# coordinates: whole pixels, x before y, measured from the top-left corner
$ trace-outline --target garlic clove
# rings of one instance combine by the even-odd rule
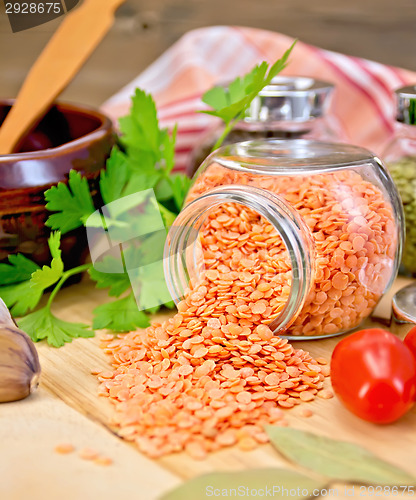
[[[20,400],[28,396],[38,385],[40,372],[40,365],[37,352],[33,343],[27,334],[17,328],[12,321],[12,324],[0,324],[0,402],[8,402]],[[5,319],[3,314],[0,319]]]
[[[0,324],[8,324],[12,326],[16,326],[16,324],[13,319],[11,315],[9,310],[3,300],[0,297]]]

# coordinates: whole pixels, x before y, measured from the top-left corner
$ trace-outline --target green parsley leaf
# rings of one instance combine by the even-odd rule
[[[30,281],[28,280],[22,282],[0,287],[0,296],[10,310],[13,316],[18,317],[22,316],[37,306],[42,296],[43,290],[36,289],[32,288]]]
[[[174,308],[175,305],[171,298],[169,291],[168,291],[164,277],[158,279],[153,273],[147,276],[142,276],[141,291],[140,298],[142,307],[147,310],[153,309],[154,310],[159,309],[158,304],[160,306],[164,306],[170,309]]]
[[[151,95],[146,93],[140,89],[136,89],[135,95],[132,98],[132,105],[129,115],[120,119],[119,122],[122,134],[120,141],[126,149],[126,154],[129,160],[129,164],[131,169],[142,175],[145,174],[153,178],[154,174],[158,172],[165,176],[169,174],[174,165],[174,156],[176,137],[176,126],[171,134],[165,129],[160,129],[157,114],[156,105]],[[144,188],[153,187],[155,184]]]
[[[162,202],[171,199],[173,196],[173,192],[171,184],[170,179],[165,177],[162,177],[159,182],[155,185],[154,190],[157,200]]]
[[[61,234],[59,231],[51,234],[49,238],[48,243],[52,257],[51,266],[43,266],[43,268],[34,272],[31,279],[31,285],[34,289],[42,292],[50,286],[57,282],[62,277],[64,270],[64,265],[61,256],[60,244]]]
[[[177,131],[177,126],[176,124],[170,135],[166,129],[160,130],[160,145],[162,153],[162,157],[164,164],[162,165],[162,169],[166,175],[170,173],[174,166],[175,145],[176,141]]]
[[[136,329],[137,327],[142,328],[149,326],[149,320],[147,316],[143,311],[139,311],[136,303],[133,294],[129,294],[127,297],[98,306],[94,311],[93,328],[98,329],[108,328],[118,332],[127,332]]]
[[[158,207],[164,223],[165,227],[170,227],[173,223],[177,216],[178,215],[174,213],[169,210],[163,205],[159,203],[158,202]],[[164,246],[164,241],[163,244]]]
[[[159,241],[164,237],[163,232],[158,232],[153,235],[141,245],[140,266],[136,267],[128,266],[130,280],[134,295],[141,311],[147,310],[164,305],[168,307],[173,307],[173,303],[165,281],[162,257],[157,255],[158,252],[163,253],[163,245]],[[153,253],[150,251],[153,247]]]
[[[183,174],[174,174],[170,177],[171,187],[172,185],[173,196],[177,210],[180,211],[184,203],[186,197],[191,185],[192,181],[189,177]]]
[[[99,184],[102,198],[105,204],[107,204],[118,199],[123,196],[123,191],[128,178],[128,173],[129,169],[128,165],[128,161],[124,153],[121,152],[117,147],[113,147],[110,157],[106,163],[106,169],[101,172]]]
[[[21,254],[12,254],[8,256],[9,264],[4,263],[0,264],[0,281],[1,285],[5,285],[23,282],[31,279],[32,274],[40,268],[37,264],[32,261]]]
[[[150,94],[146,94],[142,89],[136,89],[135,95],[132,98],[132,104],[129,116],[124,117],[119,120],[120,129],[122,133],[121,142],[126,146],[127,150],[132,149],[149,151],[154,152],[158,151],[159,147],[160,135],[155,102]]]
[[[94,332],[88,328],[88,326],[83,324],[66,322],[56,317],[51,313],[49,308],[45,307],[24,317],[18,321],[18,326],[29,335],[34,342],[46,339],[49,345],[56,347],[60,347],[67,343],[72,342],[72,339],[81,337],[86,338],[94,337]]]
[[[130,288],[130,280],[127,273],[114,273],[115,263],[118,267],[119,263],[113,257],[109,256],[104,257],[100,263],[100,270],[98,270],[93,267],[88,270],[90,276],[96,283],[96,288],[102,289],[105,288],[109,288],[109,295],[112,296],[118,297],[123,293]]]
[[[123,196],[125,196],[149,189],[154,188],[161,179],[161,173],[156,171],[149,173],[144,173],[139,171],[131,170],[130,172],[130,176],[126,185],[123,192]]]
[[[70,170],[68,184],[60,182],[45,192],[46,207],[49,211],[56,212],[49,217],[45,224],[55,230],[59,230],[64,234],[83,225],[84,222],[95,210],[87,179],[75,170]]]
[[[5,285],[0,287],[0,296],[4,301],[14,316],[18,317],[23,315],[35,308],[41,299],[44,288],[43,286],[33,286],[32,276],[35,275],[38,277],[43,276],[42,280],[51,273],[52,269],[45,266],[43,267],[47,269],[46,273],[36,264],[21,254],[17,254],[8,256],[10,264],[0,264],[0,282]],[[50,236],[49,244],[53,258],[53,266],[54,272],[61,276],[63,271],[63,265],[61,260],[59,247],[60,243],[60,236],[58,232]]]
[[[225,132],[214,147],[214,150],[218,148],[229,131],[232,124],[242,118],[243,115],[253,100],[264,87],[270,84],[273,78],[287,65],[287,61],[296,41],[295,41],[279,60],[270,67],[265,61],[256,66],[247,74],[243,78],[238,77],[226,87],[217,86],[207,91],[202,97],[202,101],[210,106],[213,110],[205,110],[201,112],[220,118],[227,126]]]

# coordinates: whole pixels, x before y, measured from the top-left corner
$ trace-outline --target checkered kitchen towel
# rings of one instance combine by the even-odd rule
[[[263,60],[273,63],[292,43],[293,39],[281,34],[251,28],[220,26],[198,29],[187,33],[140,75],[103,105],[102,109],[115,120],[127,113],[130,105],[130,96],[137,86],[153,94],[158,107],[159,118],[164,128],[178,124],[178,135],[176,157],[176,170],[184,170],[191,150],[212,123],[212,117],[195,111],[205,107],[200,99],[202,94],[213,85],[243,74]],[[312,77],[334,83],[336,87],[331,111],[345,131],[351,143],[363,146],[380,155],[393,132],[395,107],[392,91],[401,86],[416,83],[416,73],[367,60],[320,49],[298,41],[290,57],[289,65],[281,74]]]

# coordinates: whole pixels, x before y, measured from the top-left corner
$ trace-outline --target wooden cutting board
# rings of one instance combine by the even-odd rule
[[[111,426],[112,405],[108,400],[97,396],[98,381],[89,371],[95,367],[109,368],[108,360],[99,346],[99,333],[94,339],[78,339],[60,349],[51,348],[44,343],[37,344],[42,366],[41,388],[26,400],[0,406],[0,500],[49,500],[120,499],[131,498],[143,500],[152,500],[189,478],[206,472],[244,469],[258,467],[293,467],[267,444],[252,452],[243,452],[234,447],[212,454],[204,461],[195,461],[183,453],[169,456],[159,460],[150,460],[117,436]],[[310,419],[299,416],[299,406],[287,411],[287,418],[291,426],[336,438],[354,442],[364,446],[382,458],[414,474],[416,470],[416,408],[396,423],[386,426],[378,426],[362,421],[346,411],[336,399],[324,400],[318,399],[305,405],[315,413]],[[90,323],[94,307],[108,300],[105,292],[94,289],[93,284],[87,281],[62,291],[55,303],[54,312],[65,320]],[[296,346],[310,351],[312,355],[330,358],[332,350],[339,338],[296,342]],[[113,466],[103,467],[81,459],[77,454],[85,446],[113,459]],[[70,441],[78,451],[69,455],[59,455],[54,452],[55,445]],[[378,306],[378,316],[390,317],[391,292]],[[407,282],[402,280],[394,283],[397,290]],[[344,490],[340,486],[338,499],[345,497]],[[399,334],[404,335],[409,328],[405,325]],[[374,327],[382,324],[368,322]]]

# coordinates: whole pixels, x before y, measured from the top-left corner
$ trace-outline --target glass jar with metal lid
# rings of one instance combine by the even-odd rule
[[[284,139],[307,139],[333,142],[344,141],[346,137],[339,123],[329,112],[334,85],[330,83],[307,77],[294,77],[278,76],[273,79],[272,83],[264,88],[252,102],[242,120],[237,123],[225,140],[224,144],[229,144],[246,140],[253,140],[269,138]],[[188,173],[192,175],[211,151],[223,130],[223,126],[215,126],[208,131],[201,142],[195,149],[191,157],[188,169]]]
[[[170,231],[165,248],[165,276],[169,290],[181,311],[194,310],[202,322],[212,315],[224,325],[234,322],[242,332],[266,325],[276,334],[292,338],[317,338],[339,334],[356,327],[371,313],[396,276],[401,254],[403,218],[399,195],[388,172],[376,157],[367,150],[349,145],[302,140],[261,140],[224,146],[208,157],[197,172],[184,207]],[[202,302],[193,303],[193,296]]]
[[[402,266],[401,270],[405,274],[416,276],[416,84],[395,90],[397,107],[395,136],[385,150],[382,156],[389,169],[398,189],[404,206],[406,237],[403,253]]]

